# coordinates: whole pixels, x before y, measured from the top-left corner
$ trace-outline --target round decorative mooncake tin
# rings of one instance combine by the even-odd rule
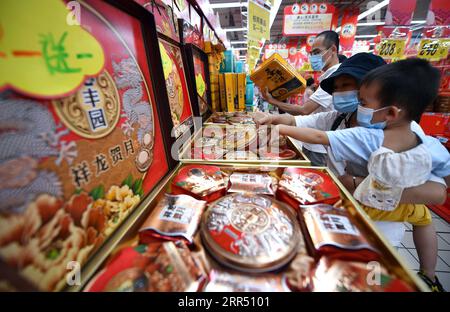
[[[295,212],[288,206],[268,196],[245,193],[237,193],[225,196],[210,204],[207,210],[203,215],[201,225],[201,236],[205,247],[217,261],[224,265],[241,271],[253,273],[272,271],[281,267],[288,263],[296,254],[299,238],[301,234]]]

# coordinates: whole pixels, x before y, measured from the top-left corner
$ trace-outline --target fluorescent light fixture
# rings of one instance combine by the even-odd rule
[[[362,19],[379,10],[389,4],[390,0],[385,0],[374,6],[368,10],[360,14],[359,14],[357,19],[358,21]],[[341,29],[341,27],[336,28],[336,32],[339,32]]]
[[[222,29],[226,32],[234,32],[245,31],[248,29],[245,27],[241,27],[237,28],[224,28]]]
[[[241,40],[243,41],[232,41],[229,43],[234,44],[247,44],[247,41],[245,40]]]
[[[230,3],[211,3],[210,6],[213,9],[232,8],[246,7],[248,2],[232,2]]]
[[[378,35],[356,35],[355,38],[373,38],[377,36]]]
[[[357,23],[357,26],[374,26],[383,25],[385,24],[384,20],[383,22],[375,22],[361,23]]]
[[[366,17],[375,12],[388,5],[390,1],[388,0],[384,0],[370,9],[358,15],[358,21]]]
[[[375,22],[361,23],[357,23],[357,26],[361,27],[368,26],[374,26],[383,25],[385,24],[384,20],[383,22]],[[425,20],[420,20],[416,21],[411,21],[411,24],[422,24],[426,22]],[[395,27],[395,25],[392,26]]]
[[[271,29],[272,26],[278,12],[281,4],[282,2],[282,0],[275,0],[273,6],[271,7],[270,14],[270,25],[269,29]],[[270,38],[267,39],[270,40]]]

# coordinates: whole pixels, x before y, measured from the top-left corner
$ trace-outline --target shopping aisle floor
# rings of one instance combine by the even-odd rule
[[[447,292],[450,292],[450,225],[436,214],[432,212],[433,221],[438,235],[438,259],[436,269],[436,273],[441,283]],[[405,224],[407,228],[401,247],[398,250],[400,254],[409,265],[411,269],[416,273],[419,269],[419,263],[417,253],[414,244],[412,234],[412,228],[410,224]]]

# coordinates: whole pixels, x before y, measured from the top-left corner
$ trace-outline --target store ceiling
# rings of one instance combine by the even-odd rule
[[[339,1],[335,0],[321,1],[306,1],[282,0],[281,4],[271,29],[271,42],[283,42],[282,32],[283,22],[283,15],[284,7],[296,3],[302,3],[306,2],[310,3],[325,2],[333,4],[340,12],[347,8],[352,8],[359,7],[361,13],[368,10],[368,5],[370,9],[370,2],[374,2],[374,0],[347,0]],[[238,28],[247,28],[247,1],[225,0],[210,0],[210,4],[236,4],[236,7],[230,8],[215,8],[214,11],[219,13],[220,23],[223,29]],[[237,31],[227,31],[227,38],[231,43],[233,48],[246,48],[246,30],[239,30]],[[416,8],[413,17],[413,21],[425,21],[430,0],[417,0]],[[357,36],[371,36],[376,35],[376,29],[377,25],[358,25],[357,30]],[[384,22],[387,5],[379,11],[380,15],[380,23]],[[372,37],[357,37],[357,39],[372,41]],[[365,24],[370,21],[365,18],[359,21],[360,24]],[[420,28],[413,33],[413,37],[420,33]],[[246,50],[240,50],[241,55],[246,55]],[[415,25],[417,29],[424,23]],[[382,0],[375,0],[375,2],[382,2]],[[241,43],[234,44],[236,41]]]

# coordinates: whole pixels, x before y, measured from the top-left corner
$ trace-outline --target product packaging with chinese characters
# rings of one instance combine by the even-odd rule
[[[265,61],[252,73],[250,77],[257,87],[261,88],[262,91],[267,87],[271,95],[278,100],[283,100],[292,95],[303,92],[306,86],[306,81],[292,66],[277,53],[275,53]]]

